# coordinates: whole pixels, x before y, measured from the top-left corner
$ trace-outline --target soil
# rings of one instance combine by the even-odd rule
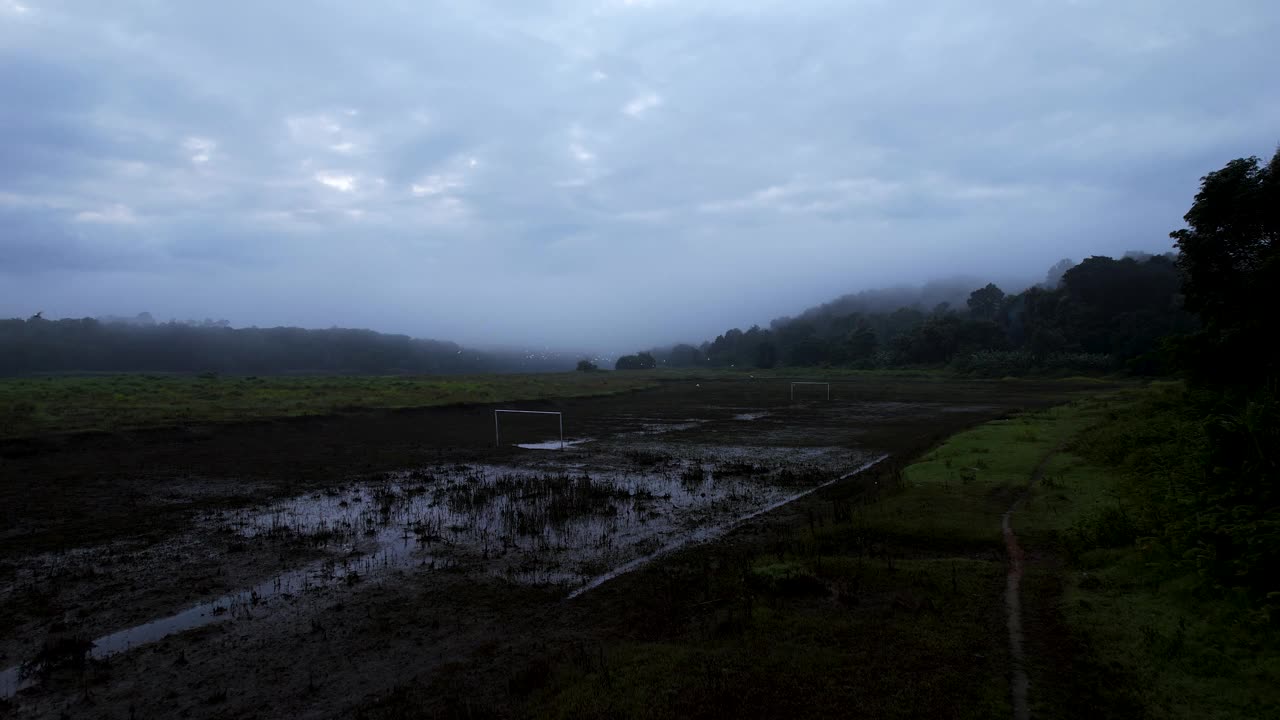
[[[900,464],[961,429],[1012,413],[1062,402],[1074,392],[1098,390],[1056,382],[957,382],[932,379],[869,379],[832,384],[833,399],[789,399],[786,381],[687,381],[626,395],[510,404],[503,408],[561,411],[567,439],[590,440],[565,451],[527,450],[508,443],[545,441],[557,435],[551,421],[533,416],[503,420],[503,447],[494,447],[493,406],[476,405],[407,411],[358,412],[319,418],[43,438],[0,445],[0,671],[40,658],[16,695],[0,700],[0,708],[16,716],[328,717],[349,715],[410,684],[440,687],[439,708],[454,708],[459,698],[475,698],[479,707],[501,707],[551,648],[594,647],[613,639],[659,633],[672,622],[670,597],[684,568],[719,562],[740,549],[767,545],[780,529],[800,525],[823,500],[824,489],[735,526],[733,516],[748,514],[750,501],[708,512],[701,522],[726,532],[659,557],[568,600],[584,579],[534,583],[493,572],[488,548],[440,559],[414,548],[403,562],[352,573],[350,556],[366,557],[354,538],[336,561],[333,547],[297,531],[247,536],[225,521],[293,499],[340,493],[399,474],[481,466],[536,470],[552,463],[600,474],[661,454],[684,464],[718,449],[749,465],[765,457],[775,471],[816,456],[819,473],[791,489],[808,491],[861,459],[885,455]],[[191,629],[95,659],[81,643],[186,610],[202,602],[224,611]],[[302,586],[269,589],[274,577],[306,569]],[[699,523],[691,514],[645,548],[664,542]],[[878,475],[864,472],[833,485],[874,483]],[[606,556],[616,567],[641,551],[638,543],[631,555]]]

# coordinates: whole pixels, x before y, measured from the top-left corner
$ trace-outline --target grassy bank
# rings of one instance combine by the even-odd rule
[[[0,437],[24,437],[56,432],[111,431],[200,422],[212,423],[327,414],[359,409],[384,409],[576,397],[624,392],[653,386],[657,381],[651,374],[609,373],[561,373],[549,374],[463,376],[253,377],[220,377],[129,375],[0,379]]]
[[[697,573],[682,576],[694,586],[668,613],[679,620],[655,635],[600,648],[587,660],[561,657],[550,665],[546,682],[518,699],[526,713],[546,717],[1009,717],[1009,663],[1002,597],[1006,567],[999,517],[1025,490],[1038,467],[1043,475],[1013,519],[1029,558],[1023,601],[1031,669],[1033,714],[1043,716],[1274,718],[1280,706],[1280,661],[1270,632],[1230,603],[1196,596],[1186,578],[1160,576],[1150,568],[1140,542],[1110,543],[1106,528],[1115,521],[1124,473],[1089,460],[1083,444],[1140,409],[1141,391],[1081,400],[1043,412],[992,422],[952,438],[908,467],[882,471],[869,493],[845,488],[809,513],[807,526],[779,536],[766,548],[719,555]],[[662,577],[681,578],[678,569]]]
[[[1083,675],[1098,678],[1098,700],[1119,714],[1160,718],[1280,718],[1280,649],[1274,622],[1244,597],[1214,590],[1182,562],[1172,562],[1143,518],[1152,516],[1148,483],[1192,460],[1200,449],[1189,439],[1188,426],[1199,423],[1171,410],[1182,390],[1176,387],[1155,387],[1102,402],[1104,417],[1048,462],[1042,483],[1035,487],[1023,512],[1015,517],[1015,528],[1028,548],[1060,558],[1060,565],[1031,565],[1028,583],[1057,587],[1057,609],[1069,631]],[[1041,704],[1039,716],[1071,717],[1059,708]],[[1053,668],[1041,666],[1041,684],[1051,683]],[[1161,445],[1156,438],[1180,440]],[[1139,464],[1125,460],[1145,455]]]

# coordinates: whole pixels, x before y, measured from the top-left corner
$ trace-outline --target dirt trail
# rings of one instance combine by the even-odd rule
[[[1009,561],[1004,599],[1007,612],[1007,625],[1012,666],[1011,687],[1014,720],[1028,720],[1030,716],[1029,705],[1029,683],[1025,651],[1020,588],[1024,570],[1025,555],[1012,528],[1011,517],[1025,502],[1035,484],[1039,482],[1049,461],[1061,448],[1054,448],[1041,459],[1031,476],[1027,487],[1003,514],[1001,520],[1002,532]]]

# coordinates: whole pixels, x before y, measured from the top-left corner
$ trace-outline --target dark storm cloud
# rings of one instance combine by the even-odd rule
[[[95,3],[0,0],[0,315],[63,315],[156,313],[160,317],[226,317],[238,324],[360,325],[471,342],[534,342],[608,348],[705,337],[733,324],[760,322],[850,290],[948,274],[1038,277],[1058,257],[1166,248],[1201,175],[1236,156],[1269,152],[1280,137],[1280,99],[1269,93],[1280,9],[1267,2],[882,2],[584,2],[423,4],[414,2],[322,3],[305,11],[286,3]]]

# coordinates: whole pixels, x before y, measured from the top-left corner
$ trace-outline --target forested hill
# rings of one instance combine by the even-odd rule
[[[840,317],[855,313],[889,313],[904,307],[928,310],[944,305],[950,307],[962,307],[972,289],[986,284],[988,280],[969,277],[958,277],[931,281],[919,286],[903,286],[864,290],[843,295],[831,301],[807,309],[793,317],[780,317],[771,322],[769,326],[774,327],[796,321],[820,321],[824,318]]]
[[[1050,268],[1043,283],[1009,295],[993,283],[961,289],[953,283],[935,283],[916,290],[879,290],[847,295],[792,317],[775,319],[769,327],[733,328],[698,347],[683,345],[650,351],[666,366],[758,367],[831,365],[868,368],[919,365],[947,365],[962,371],[1001,376],[1043,368],[1068,372],[1103,372],[1122,369],[1143,373],[1160,372],[1168,357],[1160,351],[1166,338],[1195,330],[1198,321],[1183,308],[1181,274],[1174,254],[1130,253],[1119,259],[1097,255],[1077,264],[1065,259]]]
[[[378,374],[443,374],[559,371],[572,369],[576,356],[530,352],[485,352],[464,348],[452,342],[422,339],[358,329],[248,328],[232,328],[226,322],[156,323],[145,313],[136,318],[76,319],[49,320],[37,315],[27,319],[0,320],[0,375],[70,372],[213,372],[229,374],[351,373]]]

